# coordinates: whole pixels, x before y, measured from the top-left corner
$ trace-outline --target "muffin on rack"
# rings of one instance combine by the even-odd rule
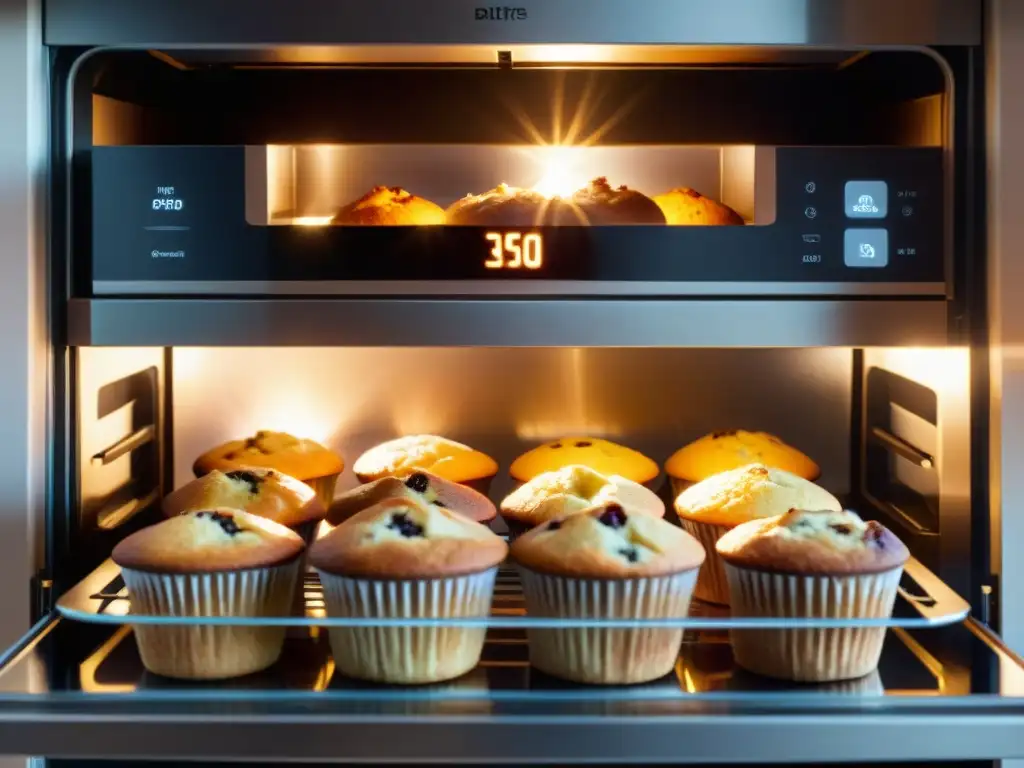
[[[680,187],[660,195],[655,196],[654,201],[663,213],[668,224],[672,226],[715,226],[744,225],[744,220],[737,212],[727,206],[688,187]]]
[[[271,520],[236,509],[216,508],[184,513],[134,533],[116,545],[111,556],[120,569],[130,597],[132,614],[144,616],[179,617],[184,621],[201,617],[288,617],[305,547],[300,535]],[[190,679],[220,679],[250,674],[272,665],[280,655],[285,637],[285,627],[140,623],[134,629],[142,662],[150,672],[170,677]]]
[[[891,616],[903,568],[910,555],[906,547],[891,531],[875,521],[866,522],[851,511],[792,509],[779,516],[744,523],[723,536],[717,543],[717,552],[724,561],[734,616],[806,619],[879,619]],[[731,631],[734,659],[741,666],[757,674],[794,681],[823,682],[863,677],[877,668],[886,631],[885,627],[854,627]]]
[[[330,223],[334,226],[418,226],[441,225],[445,223],[444,210],[431,201],[417,196],[399,187],[376,186],[363,196],[340,209]]]
[[[568,203],[557,197],[549,197],[538,191],[511,186],[502,183],[495,188],[481,194],[470,194],[456,201],[445,210],[446,224],[451,225],[480,226],[535,226],[579,222]]]
[[[656,202],[639,192],[622,185],[613,188],[605,177],[598,177],[572,195],[571,205],[582,214],[583,221],[592,226],[648,224],[665,224],[665,217]]]
[[[785,471],[756,463],[714,475],[684,490],[675,500],[674,507],[684,528],[696,537],[709,553],[698,579],[695,596],[708,602],[729,604],[729,590],[722,562],[715,552],[715,544],[721,536],[741,523],[774,516],[793,508],[842,510],[841,504],[832,494],[812,482]]]
[[[238,509],[272,520],[295,531],[309,544],[315,537],[320,521],[326,517],[326,509],[311,487],[279,471],[265,468],[251,467],[223,472],[217,469],[191,481],[166,496],[162,504],[163,513],[169,517],[192,511],[223,507]]]
[[[533,448],[514,460],[509,471],[514,480],[526,482],[541,474],[573,465],[582,465],[606,475],[617,475],[638,483],[648,483],[656,478],[659,473],[659,467],[653,460],[635,450],[604,439],[592,437],[564,437]]]
[[[483,453],[459,442],[435,435],[409,435],[386,441],[364,452],[354,463],[353,470],[362,483],[390,476],[404,476],[414,470],[425,470],[439,477],[468,486],[486,494],[498,467],[494,459]]]
[[[708,434],[680,448],[665,462],[665,470],[671,481],[673,492],[676,496],[691,485],[721,472],[736,469],[752,463],[758,463],[786,471],[808,480],[815,481],[821,474],[819,466],[804,454],[772,434],[742,430],[720,430]]]
[[[484,526],[449,510],[410,497],[392,498],[355,514],[313,545],[308,560],[319,571],[329,617],[372,618],[475,618],[489,615],[497,568],[507,554],[507,544]],[[486,628],[453,624],[418,627],[384,626],[356,627],[332,626],[329,631],[336,667],[346,676],[386,683],[409,684],[433,683],[458,677],[473,668],[479,660]]]
[[[408,472],[399,477],[391,476],[372,481],[339,495],[330,506],[327,515],[328,522],[332,525],[338,525],[359,512],[389,499],[400,499],[411,498],[421,503],[445,508],[481,523],[494,519],[497,513],[495,506],[487,497],[467,486],[447,480],[430,472],[419,470]]]
[[[628,512],[660,518],[664,516],[666,506],[655,493],[641,485],[618,475],[605,475],[582,465],[572,465],[538,475],[515,490],[500,503],[501,515],[507,524],[512,538],[553,519],[560,518],[606,503],[618,503]]]
[[[194,474],[199,478],[215,469],[226,471],[256,467],[274,469],[296,478],[313,488],[324,505],[328,505],[333,497],[334,489],[338,478],[344,468],[344,461],[338,454],[310,439],[298,438],[286,433],[262,430],[250,437],[230,441],[214,448],[201,455],[193,465]]]
[[[651,515],[629,513],[618,503],[609,503],[536,527],[512,542],[511,556],[519,566],[529,616],[569,619],[685,619],[698,570],[706,555],[699,543],[682,529]],[[669,673],[677,660],[683,629],[638,626],[631,628],[574,628],[528,629],[530,663],[545,673],[576,682],[604,684],[628,684],[652,681]]]

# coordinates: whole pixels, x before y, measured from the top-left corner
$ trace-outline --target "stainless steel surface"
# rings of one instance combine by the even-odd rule
[[[936,300],[794,300],[783,303],[765,300],[622,301],[618,300],[388,300],[384,299],[310,300],[219,299],[72,299],[69,304],[67,336],[71,345],[126,346],[539,346],[671,347],[939,346],[949,342],[946,303]]]
[[[487,43],[587,43],[799,45],[850,46],[977,44],[981,37],[981,9],[978,0],[900,0],[898,14],[888,0],[723,0],[712,3],[682,3],[677,0],[646,0],[641,14],[631,0],[523,0],[510,9],[469,0],[423,3],[416,0],[394,0],[386,5],[330,0],[293,0],[285,14],[276,0],[250,0],[242,13],[231,0],[106,0],[100,12],[91,0],[49,0],[46,6],[46,42],[51,45],[113,45],[159,47],[244,44]],[[479,19],[478,9],[495,9],[502,20]]]
[[[1019,139],[1024,131],[1024,98],[1017,73],[1024,67],[1024,4],[1010,0],[988,1],[987,96],[988,312],[989,353],[991,396],[989,427],[990,466],[989,483],[993,536],[992,549],[993,568],[1000,578],[999,622],[1005,641],[1018,652],[1024,651],[1024,602],[1016,598],[1024,588],[1024,558],[1020,557],[1024,531],[1024,474],[1019,470],[1024,460],[1024,361],[1024,260],[1021,256],[1021,244],[1024,240],[1024,222],[1015,203],[1024,195],[1024,178],[1019,171],[1024,165],[1024,150]]]
[[[946,292],[945,283],[881,283],[711,282],[579,281],[500,280],[428,281],[395,280],[383,281],[94,281],[93,290],[96,295],[144,295],[157,296],[180,295],[329,295],[470,296],[490,295],[511,296],[694,296],[703,297],[770,296],[943,296]]]

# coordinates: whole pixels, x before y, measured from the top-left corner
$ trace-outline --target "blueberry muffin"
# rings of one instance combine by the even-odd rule
[[[744,523],[723,536],[717,543],[717,552],[724,561],[731,594],[732,611],[735,616],[758,617],[849,619],[879,619],[891,616],[903,568],[910,555],[905,545],[889,530],[875,521],[866,522],[851,511],[791,509],[783,515]],[[731,634],[734,656],[739,665],[760,675],[795,681],[823,682],[863,677],[877,668],[886,631],[884,627],[847,627],[818,629],[733,630]]]
[[[507,553],[507,544],[484,526],[443,507],[409,497],[388,499],[355,514],[313,545],[308,558],[322,580],[329,617],[386,618],[441,618],[488,617],[497,569]],[[453,624],[421,627],[330,627],[329,633],[336,666],[343,675],[383,683],[410,684],[433,683],[458,677],[478,664],[486,628]]]
[[[412,194],[399,187],[377,186],[358,199],[343,207],[330,222],[333,226],[415,226],[442,225],[445,221],[444,210],[432,202]]]
[[[469,486],[486,495],[492,479],[497,472],[498,466],[493,458],[464,444],[437,435],[409,435],[384,442],[368,450],[357,459],[353,467],[356,476],[364,483],[390,476],[404,476],[414,470],[424,470],[451,481]]]
[[[512,542],[511,555],[520,568],[528,614],[535,617],[633,619],[686,618],[698,569],[705,555],[699,543],[682,529],[650,515],[628,513],[617,503],[609,503],[538,526]],[[630,628],[529,629],[530,664],[548,674],[581,683],[626,684],[646,682],[662,677],[673,669],[682,639],[683,628],[638,627]]]
[[[243,510],[249,513],[272,520],[297,532],[308,545],[314,539],[320,522],[326,515],[325,507],[311,487],[290,476],[276,470],[253,467],[224,471],[216,469],[188,483],[165,497],[162,506],[164,513],[169,517],[196,510],[224,507]]]
[[[528,451],[517,458],[510,467],[510,474],[517,481],[526,482],[541,474],[573,465],[583,465],[605,475],[617,475],[637,483],[648,483],[659,475],[659,467],[654,461],[635,450],[604,439],[591,437],[567,437],[547,442]]]
[[[273,469],[294,477],[312,487],[325,506],[330,504],[338,477],[344,468],[344,462],[338,454],[312,440],[295,437],[286,433],[261,430],[251,437],[228,442],[206,452],[195,461],[193,468],[195,476],[201,477],[215,469],[226,471],[256,467]]]
[[[695,595],[700,600],[729,605],[729,590],[722,562],[715,552],[715,545],[719,538],[734,527],[747,521],[775,516],[793,508],[830,509],[838,511],[842,509],[840,502],[824,489],[807,480],[785,471],[768,467],[763,464],[751,464],[744,467],[716,474],[684,490],[675,500],[674,506],[683,527],[700,540],[708,555],[699,577]]]
[[[744,222],[741,216],[731,208],[690,188],[680,187],[660,195],[655,196],[654,201],[662,211],[667,223],[672,226],[742,226]]]
[[[607,476],[582,465],[572,465],[553,471],[540,474],[514,491],[501,502],[501,513],[513,538],[536,526],[553,519],[560,518],[606,503],[618,503],[629,513],[642,514],[659,518],[664,516],[665,510],[664,504],[656,494],[638,483],[616,475]]]
[[[449,509],[477,522],[486,522],[495,518],[497,513],[494,505],[487,497],[467,486],[450,481],[426,471],[414,471],[400,477],[385,477],[362,485],[338,496],[330,506],[327,517],[329,524],[338,525],[357,513],[388,499],[412,498],[422,503]]]
[[[783,470],[811,481],[817,480],[821,473],[818,465],[797,449],[787,444],[777,437],[765,432],[752,432],[744,430],[723,430],[710,433],[676,451],[666,462],[665,470],[671,481],[674,495],[677,495],[691,485],[719,473],[756,463]]]
[[[143,615],[171,616],[184,618],[236,616],[253,617],[277,617],[288,616],[305,545],[299,535],[274,521],[235,509],[219,508],[186,512],[128,536],[113,549],[112,559],[120,568],[130,596],[132,613]],[[219,679],[240,676],[261,670],[275,663],[281,652],[285,635],[284,627],[151,624],[138,624],[134,631],[143,665],[154,674],[187,679]]]

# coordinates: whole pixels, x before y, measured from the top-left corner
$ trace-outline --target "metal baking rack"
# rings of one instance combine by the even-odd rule
[[[506,564],[499,569],[491,612],[487,617],[448,619],[426,619],[336,618],[326,614],[322,588],[315,571],[307,571],[304,578],[305,609],[288,616],[232,617],[172,617],[131,613],[130,599],[117,566],[109,559],[59,599],[56,608],[66,618],[78,621],[107,624],[133,624],[273,625],[294,627],[365,626],[485,626],[491,629],[506,629],[599,627],[618,628],[640,627],[681,628],[691,632],[739,629],[873,627],[920,629],[946,626],[964,620],[969,614],[969,604],[920,563],[912,558],[907,564],[893,616],[882,619],[824,619],[759,618],[731,616],[727,610],[694,600],[688,617],[681,619],[636,620],[580,619],[527,616],[519,576],[514,566]]]

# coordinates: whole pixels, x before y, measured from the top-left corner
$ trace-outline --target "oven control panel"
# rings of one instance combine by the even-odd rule
[[[792,147],[756,148],[771,157],[751,182],[756,212],[741,226],[610,225],[494,223],[478,226],[332,226],[330,216],[254,221],[253,209],[267,206],[266,180],[254,177],[243,146],[130,146],[95,148],[92,153],[92,286],[95,294],[273,293],[405,294],[677,296],[698,295],[828,295],[945,296],[947,291],[943,157],[938,148]]]

